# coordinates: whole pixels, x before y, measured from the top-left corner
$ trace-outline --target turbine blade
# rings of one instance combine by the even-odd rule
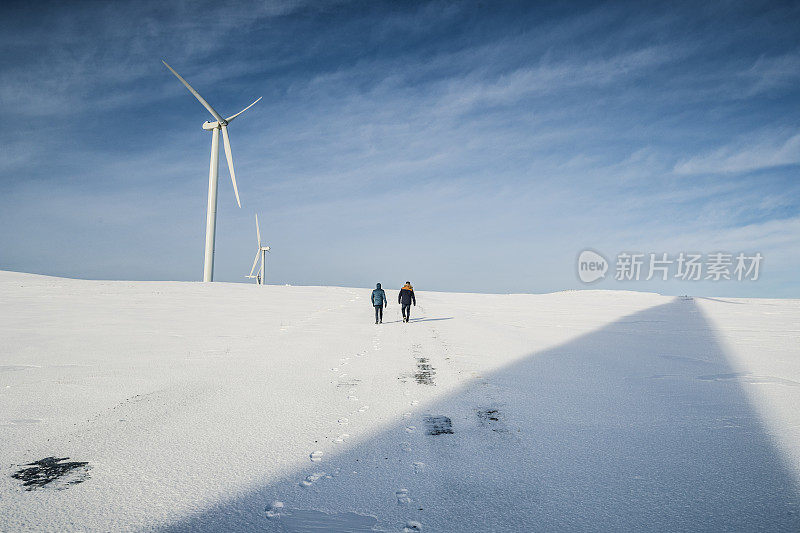
[[[252,277],[256,267],[261,252],[260,249],[259,249],[256,254],[249,276]]]
[[[210,105],[186,80],[182,77],[168,64],[162,59],[162,62],[186,87],[196,98],[211,114],[215,119],[221,123],[225,122],[222,118]]]
[[[255,100],[255,101],[245,108],[239,112],[227,118],[226,121],[229,123],[234,119],[249,109],[259,101],[263,98],[261,97]]]
[[[229,170],[238,206],[241,208],[241,206],[238,189],[236,181],[229,138],[227,127],[226,125],[222,125],[221,127],[223,138],[224,149]]]
[[[260,249],[261,246],[261,241],[260,230],[259,226],[258,217],[256,213],[255,217],[257,233],[258,245]]]

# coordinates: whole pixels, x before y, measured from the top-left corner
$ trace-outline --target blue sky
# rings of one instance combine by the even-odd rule
[[[224,160],[221,165],[215,279],[244,282],[256,247],[253,214],[258,212],[265,240],[272,246],[267,277],[274,283],[399,287],[408,278],[421,290],[493,292],[541,292],[586,287],[576,278],[576,255],[588,247],[613,260],[618,252],[761,252],[765,259],[757,282],[619,282],[609,278],[590,286],[698,295],[800,297],[800,3],[632,3],[432,2],[266,2],[172,2],[4,4],[0,93],[5,121],[0,164],[0,269],[82,278],[199,280],[202,272],[210,136],[200,125],[211,117],[160,63],[163,57],[225,116],[234,113],[261,95],[264,99],[230,126],[230,134],[243,208],[237,209]]]

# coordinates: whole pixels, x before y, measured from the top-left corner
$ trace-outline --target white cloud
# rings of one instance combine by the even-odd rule
[[[745,78],[750,79],[752,83],[747,92],[747,97],[796,84],[800,79],[800,54],[796,52],[786,54],[772,57],[762,56],[748,69],[740,74]]]
[[[741,140],[706,154],[699,155],[680,162],[674,166],[674,172],[684,175],[718,173],[732,173],[745,172],[784,165],[800,164],[800,132],[789,137],[772,135],[765,137]]]

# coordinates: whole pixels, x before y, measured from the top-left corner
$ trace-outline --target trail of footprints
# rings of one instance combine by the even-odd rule
[[[431,414],[422,416],[421,428],[411,422],[415,416],[411,412],[402,413],[404,437],[399,439],[399,449],[405,454],[410,455],[410,465],[415,475],[426,476],[426,465],[423,461],[415,460],[413,442],[419,439],[451,435],[455,433],[451,420],[448,416]],[[408,387],[405,395],[409,395],[408,389],[419,391],[422,388],[436,385],[436,371],[421,344],[415,343],[410,346],[410,356],[416,362],[417,372],[400,376],[401,381]],[[422,532],[422,524],[408,516],[416,510],[421,511],[426,507],[422,502],[414,501],[413,492],[403,486],[395,492],[397,504],[408,508],[407,520],[403,532]],[[502,414],[493,401],[486,400],[492,406],[480,408],[475,410],[479,426],[487,428],[493,432],[502,433],[508,431],[503,420]],[[437,354],[437,359],[453,371],[462,373],[449,354],[449,347],[441,338],[438,331],[433,326],[430,330],[431,338],[436,345],[432,353]],[[484,379],[476,372],[470,372],[471,376],[482,385],[487,385],[489,381]],[[413,408],[420,404],[418,399],[412,399],[408,404]]]
[[[352,360],[350,356],[345,356],[340,359],[338,365],[330,368],[330,372],[334,375],[337,388],[346,387],[346,396],[349,401],[358,402],[357,389],[360,379],[349,379],[347,367]],[[336,445],[341,444],[350,438],[350,434],[341,430],[351,427],[351,416],[363,413],[369,409],[369,405],[364,404],[347,415],[337,419],[337,426],[341,432],[331,440]],[[311,473],[299,482],[300,487],[309,488],[323,480],[330,479],[340,474],[340,469],[335,469],[330,473],[323,471]],[[412,499],[407,488],[398,488],[394,494],[398,505],[408,506],[412,503]],[[273,519],[280,518],[284,503],[280,502],[273,502],[265,511],[268,518]],[[410,519],[405,522],[402,531],[407,532],[422,532],[422,523]],[[321,463],[325,456],[324,450],[316,450],[309,453],[309,460],[314,463]],[[413,471],[417,474],[425,473],[425,463],[415,460],[412,464]],[[381,350],[381,338],[376,334],[372,341],[372,349],[375,353]],[[412,452],[411,444],[407,442],[400,442],[401,449],[406,452]],[[409,425],[404,429],[410,434],[416,433],[416,426]],[[402,419],[412,419],[412,412],[406,412],[402,414]],[[354,355],[357,358],[368,356],[367,350]],[[412,349],[417,353],[421,352],[422,346],[417,344]],[[409,402],[409,406],[414,407],[420,403],[415,399]]]
[[[346,370],[352,359],[350,356],[343,356],[337,365],[328,369],[336,376],[336,388],[347,387],[347,399],[354,402],[359,402],[356,387],[361,381],[350,377]],[[300,487],[308,488],[313,486],[322,480],[331,479],[342,472],[337,468],[330,473],[322,471],[311,473],[299,482]],[[283,507],[283,502],[273,502],[266,512],[268,518],[280,518],[280,511]],[[323,450],[314,450],[309,455],[309,460],[314,463],[321,463],[325,455]],[[341,444],[350,438],[350,433],[342,432],[331,439],[334,444]],[[342,430],[350,425],[350,418],[343,416],[337,419],[337,426]],[[369,405],[360,405],[351,415],[365,412],[369,409]],[[376,336],[373,340],[373,349],[376,351],[380,350],[380,340]],[[366,350],[355,354],[356,359],[368,355]]]
[[[417,342],[410,346],[410,355],[416,363],[417,371],[399,377],[406,387],[405,396],[411,396],[410,389],[417,390],[416,386],[435,386],[436,371],[430,363],[430,359],[425,356],[423,346]],[[417,460],[413,457],[414,449],[410,441],[420,437],[417,426],[409,422],[413,421],[413,413],[409,411],[404,413],[400,416],[404,423],[403,430],[407,439],[400,439],[399,446],[402,453],[412,455],[410,465],[415,475],[424,475],[427,467],[423,461]],[[421,502],[415,503],[411,493],[408,488],[403,487],[396,490],[397,505],[407,508],[406,516],[407,520],[402,531],[408,533],[422,531],[422,524],[418,521],[411,518],[411,514],[424,509]],[[409,400],[409,407],[413,408],[420,404],[417,398]],[[432,327],[431,331],[435,341],[438,337],[438,332]]]
[[[414,415],[410,410],[401,414],[403,433],[406,438],[397,439],[400,452],[411,455],[408,463],[415,475],[425,476],[427,464],[413,457],[414,449],[410,440],[431,436],[454,434],[450,418],[442,415],[427,415],[422,418],[423,426],[421,431],[413,422]],[[412,396],[416,386],[434,386],[435,370],[430,365],[429,359],[424,356],[424,350],[422,344],[416,343],[410,346],[410,354],[417,363],[418,372],[424,372],[424,377],[411,380],[403,380],[406,385],[405,396]],[[345,389],[347,399],[357,405],[361,403],[357,395],[357,386],[361,381],[350,377],[347,371],[352,360],[351,356],[343,356],[337,365],[328,369],[335,377],[335,387]],[[398,487],[394,495],[398,506],[407,508],[405,525],[401,531],[408,532],[419,532],[423,530],[422,524],[410,516],[415,511],[424,509],[420,501],[413,505],[414,501],[412,492],[406,487]],[[333,445],[343,444],[351,435],[344,430],[351,428],[351,418],[369,410],[369,405],[363,404],[336,420],[338,435],[332,438]],[[495,431],[505,431],[496,409],[487,408],[477,412],[481,422]],[[309,488],[323,480],[334,478],[342,472],[337,468],[328,473],[324,471],[313,472],[299,482],[300,487]],[[448,364],[454,363],[448,355],[448,347],[435,328],[430,328],[431,338],[438,345],[436,351],[440,353]],[[283,502],[275,502],[265,510],[269,518],[280,517]],[[322,464],[325,456],[324,450],[314,450],[309,453],[308,457],[311,463]],[[372,351],[377,352],[381,351],[381,340],[377,333],[372,340]],[[411,410],[419,405],[420,401],[413,397],[408,404]],[[368,356],[369,350],[363,350],[353,356],[359,358]]]
[[[347,400],[355,402],[359,402],[356,386],[361,382],[357,379],[348,379],[348,373],[342,371],[342,367],[346,367],[351,362],[351,357],[346,356],[341,358],[339,366],[331,369],[333,372],[337,372],[338,379],[336,384],[337,388],[348,387],[347,392]],[[336,444],[341,444],[351,436],[347,433],[341,433],[332,440]],[[342,417],[337,420],[338,426],[347,426],[350,420],[346,417]],[[363,405],[358,408],[357,413],[364,413],[369,407],[368,405]],[[366,355],[366,352],[360,352],[354,357],[362,357]]]

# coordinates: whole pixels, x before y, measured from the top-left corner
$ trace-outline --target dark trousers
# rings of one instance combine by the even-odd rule
[[[401,310],[403,318],[406,322],[410,320],[410,312],[411,304],[402,304],[401,306]]]
[[[382,322],[383,310],[383,305],[379,305],[381,306],[374,306],[375,308],[375,319],[377,323],[379,321]]]

